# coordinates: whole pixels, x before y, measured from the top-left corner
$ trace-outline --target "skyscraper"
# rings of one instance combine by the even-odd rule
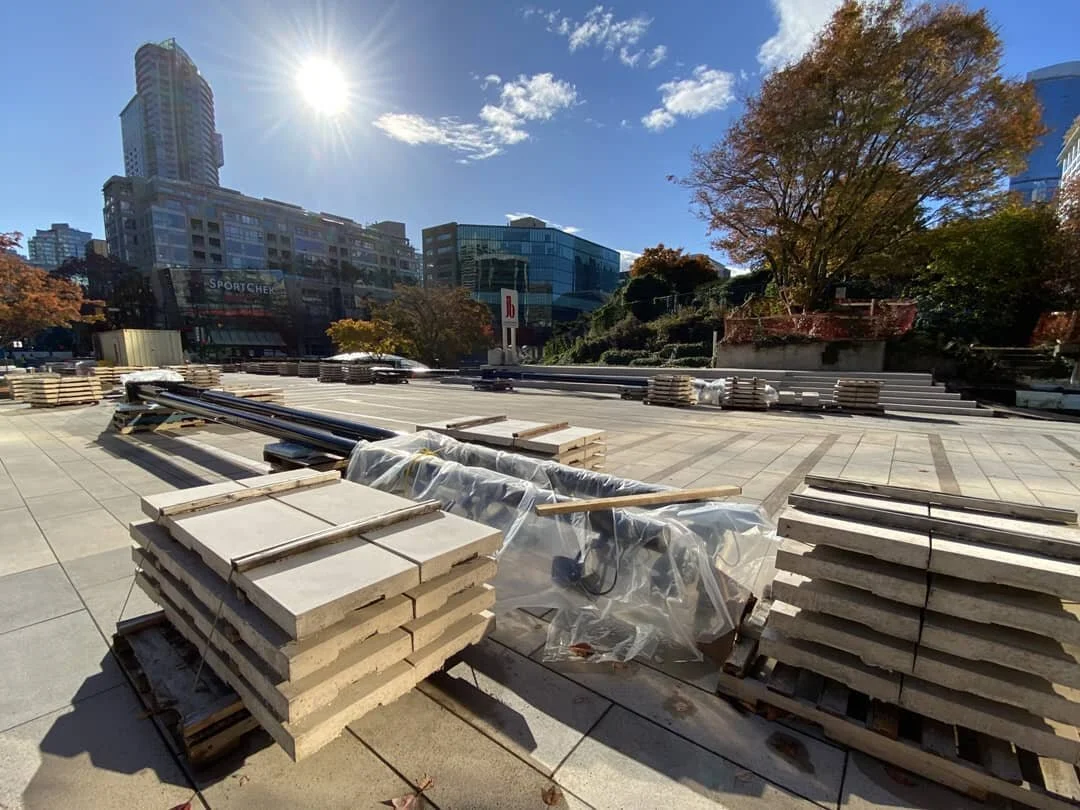
[[[218,169],[224,164],[221,135],[215,131],[213,91],[192,60],[173,38],[158,44],[143,44],[135,54],[136,94],[120,114],[123,143],[125,175],[141,177],[157,177],[215,186],[219,185]]]
[[[1034,84],[1037,97],[1042,109],[1042,120],[1048,131],[1039,141],[1028,157],[1028,165],[1023,172],[1010,178],[1009,189],[1020,194],[1024,202],[1046,201],[1052,198],[1060,182],[1061,170],[1058,160],[1066,133],[1080,112],[1080,61],[1072,61],[1046,67],[1029,73],[1027,78]]]
[[[38,229],[28,241],[28,251],[30,263],[48,270],[53,270],[69,258],[82,258],[85,254],[87,243],[91,241],[93,234],[72,228],[68,223],[53,223],[48,230]]]

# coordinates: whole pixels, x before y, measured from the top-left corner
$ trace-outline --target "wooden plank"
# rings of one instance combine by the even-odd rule
[[[340,481],[340,472],[336,471],[327,472],[314,472],[310,475],[277,481],[258,487],[247,488],[172,504],[159,509],[158,517],[171,517],[220,506],[227,506],[244,501],[251,500],[302,488]]]
[[[234,558],[232,562],[235,571],[242,573],[337,543],[352,537],[380,529],[385,529],[415,518],[428,515],[441,509],[441,503],[435,499],[406,506],[375,516],[356,520],[318,530],[309,534],[260,550]],[[339,471],[332,471],[336,476]]]
[[[1078,778],[1076,766],[1062,761],[1038,756],[1037,760],[1045,787],[1049,792],[1060,795],[1075,802],[1080,802],[1080,782]]]
[[[983,766],[998,778],[1019,785],[1024,781],[1016,754],[1009,742],[980,733],[976,731],[976,738]]]
[[[738,633],[740,637],[760,638],[766,624],[772,605],[772,599],[759,599],[755,603],[749,614],[745,616],[739,626]]]
[[[822,711],[842,717],[847,715],[849,696],[850,691],[847,686],[831,678],[825,678],[825,685],[817,704]]]
[[[1066,524],[1077,524],[1078,516],[1075,510],[960,495],[924,489],[866,482],[857,480],[816,475],[807,475],[804,481],[806,485],[819,489],[870,495],[916,503],[964,509],[1009,517]]]
[[[452,420],[445,423],[443,427],[448,430],[469,428],[508,420],[507,415],[498,415],[500,416],[472,417],[457,420]],[[418,425],[416,430],[427,429],[431,429]]]
[[[797,667],[778,661],[773,668],[766,683],[770,690],[789,697],[794,695],[799,675],[801,670]]]
[[[746,636],[739,636],[721,667],[725,673],[738,677],[743,677],[757,658],[758,650],[758,638]]]
[[[871,700],[866,726],[870,730],[895,740],[899,735],[899,710],[895,705],[876,700]]]
[[[828,713],[806,703],[770,692],[764,684],[752,678],[737,678],[721,673],[718,686],[721,692],[747,703],[766,702],[810,722],[819,724],[828,736],[842,745],[847,745],[903,769],[960,790],[975,788],[1043,810],[1076,810],[1076,805],[1062,797],[1051,794],[1032,784],[1015,785],[996,778],[981,767],[958,759],[940,756],[904,739],[891,740],[843,717]]]
[[[726,485],[686,490],[678,490],[583,500],[567,501],[549,504],[540,504],[535,507],[536,514],[543,516],[593,511],[605,509],[639,507],[699,501],[741,494],[741,487]]]
[[[534,427],[518,430],[513,433],[513,438],[517,440],[526,439],[565,429],[570,427],[569,423],[564,421],[555,423],[541,424]]]
[[[877,525],[923,533],[933,532],[933,537],[994,544],[1013,550],[1033,552],[1072,561],[1080,561],[1080,528],[1051,524],[1034,525],[1009,518],[969,513],[955,510],[940,511],[934,516],[918,515],[916,510],[927,508],[917,505],[822,490],[807,490],[790,495],[788,503],[805,511]]]

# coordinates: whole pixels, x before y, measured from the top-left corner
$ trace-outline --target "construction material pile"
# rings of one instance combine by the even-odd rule
[[[318,381],[323,383],[344,382],[345,378],[345,373],[343,364],[339,362],[331,362],[325,361],[319,363]]]
[[[300,360],[297,365],[299,377],[316,378],[319,376],[320,366],[320,362],[316,360],[315,361],[307,360]]]
[[[202,426],[206,423],[202,418],[153,403],[122,403],[117,404],[110,422],[110,428],[114,431],[125,435],[137,432],[161,432],[185,428]]]
[[[375,378],[373,369],[371,365],[356,363],[346,363],[344,366],[344,382],[351,384],[371,384],[375,382]]]
[[[90,371],[91,376],[96,378],[100,383],[102,390],[106,390],[120,384],[120,378],[125,375],[132,373],[151,370],[151,366],[94,366]]]
[[[243,363],[243,371],[246,373],[268,375],[274,375],[278,374],[278,363],[275,361],[251,361]]]
[[[853,410],[882,411],[883,407],[880,402],[881,391],[883,383],[879,380],[857,379],[838,379],[834,387],[834,404],[842,409]]]
[[[210,365],[181,365],[179,366],[169,366],[168,368],[179,373],[185,382],[193,386],[201,388],[216,388],[221,386],[221,367]]]
[[[289,472],[143,497],[142,510],[153,519],[131,524],[138,585],[163,608],[172,626],[204,655],[205,665],[236,691],[246,708],[294,760],[304,759],[335,739],[345,727],[373,708],[396,699],[443,665],[449,656],[480,640],[492,625],[494,561],[488,556],[501,545],[500,532],[441,511],[437,501],[418,503],[339,479],[338,473]]]
[[[766,380],[757,377],[749,378],[734,377],[727,380],[722,401],[722,406],[727,409],[750,410],[766,410],[769,406],[767,394],[769,387]]]
[[[517,608],[555,609],[543,655],[546,660],[624,661],[661,655],[666,661],[699,660],[731,634],[749,598],[770,577],[775,541],[769,522],[755,505],[706,500],[698,493],[687,502],[643,508],[636,504],[595,503],[607,497],[663,494],[681,500],[679,491],[462,442],[428,430],[376,442],[358,444],[349,462],[348,479],[413,499],[439,498],[451,512],[500,530],[505,538],[499,558],[497,614]],[[716,498],[739,494],[739,487],[723,487],[703,497]],[[571,508],[561,515],[542,513],[550,505]]]
[[[678,407],[692,405],[695,399],[691,376],[685,375],[659,375],[649,378],[647,386],[647,392],[644,400],[645,404],[672,406]]]
[[[568,422],[545,423],[514,419],[502,416],[467,416],[416,425],[416,431],[430,430],[463,441],[482,445],[589,470],[602,470],[606,456],[606,431],[598,429],[570,426]]]
[[[17,398],[29,402],[32,408],[54,407],[98,402],[102,396],[102,388],[99,380],[93,377],[64,376],[49,374],[32,374],[19,379],[16,385]]]
[[[235,396],[256,401],[285,405],[284,389],[277,387],[258,387],[236,386],[224,386],[222,390]]]
[[[277,374],[281,376],[298,376],[298,363],[295,361],[282,361],[277,363]]]
[[[832,479],[810,477],[779,518],[778,533],[784,538],[777,556],[772,608],[761,636],[760,652],[778,661],[829,678],[876,701],[922,715],[926,724],[941,723],[975,732],[983,750],[992,752],[994,777],[1008,782],[1019,776],[1025,757],[1055,761],[1077,790],[1076,766],[1080,759],[1080,615],[1080,532],[1075,511]]]

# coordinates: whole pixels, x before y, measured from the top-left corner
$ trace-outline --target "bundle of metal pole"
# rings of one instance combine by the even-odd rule
[[[348,457],[357,443],[355,439],[347,438],[319,428],[289,420],[283,417],[273,417],[175,393],[146,385],[139,388],[139,397],[142,401],[151,402],[176,410],[200,416],[210,420],[300,443],[339,456]]]
[[[316,412],[247,399],[226,392],[207,390],[200,395],[199,399],[228,407],[253,413],[285,419],[292,422],[318,428],[354,440],[376,441],[399,435],[395,431],[366,424],[338,418]]]

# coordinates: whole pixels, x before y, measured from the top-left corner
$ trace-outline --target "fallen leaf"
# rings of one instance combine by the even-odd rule
[[[735,777],[734,777],[737,781],[744,782],[753,780],[755,775],[751,771],[745,770],[740,770],[735,773]]]
[[[418,787],[418,794],[422,793],[427,790],[431,789],[434,785],[434,781],[432,777],[425,775],[420,781]]]
[[[582,642],[583,643],[576,643],[569,646],[570,653],[578,657],[585,658],[592,656],[594,654],[594,650],[590,644]]]
[[[184,803],[169,809],[171,810],[192,810],[190,800]]]
[[[420,797],[417,794],[411,793],[405,796],[395,798],[391,800],[392,805],[395,810],[419,810],[420,805],[417,803]]]
[[[546,806],[556,806],[562,801],[563,795],[561,791],[556,785],[553,784],[541,790],[541,795],[542,800]]]

